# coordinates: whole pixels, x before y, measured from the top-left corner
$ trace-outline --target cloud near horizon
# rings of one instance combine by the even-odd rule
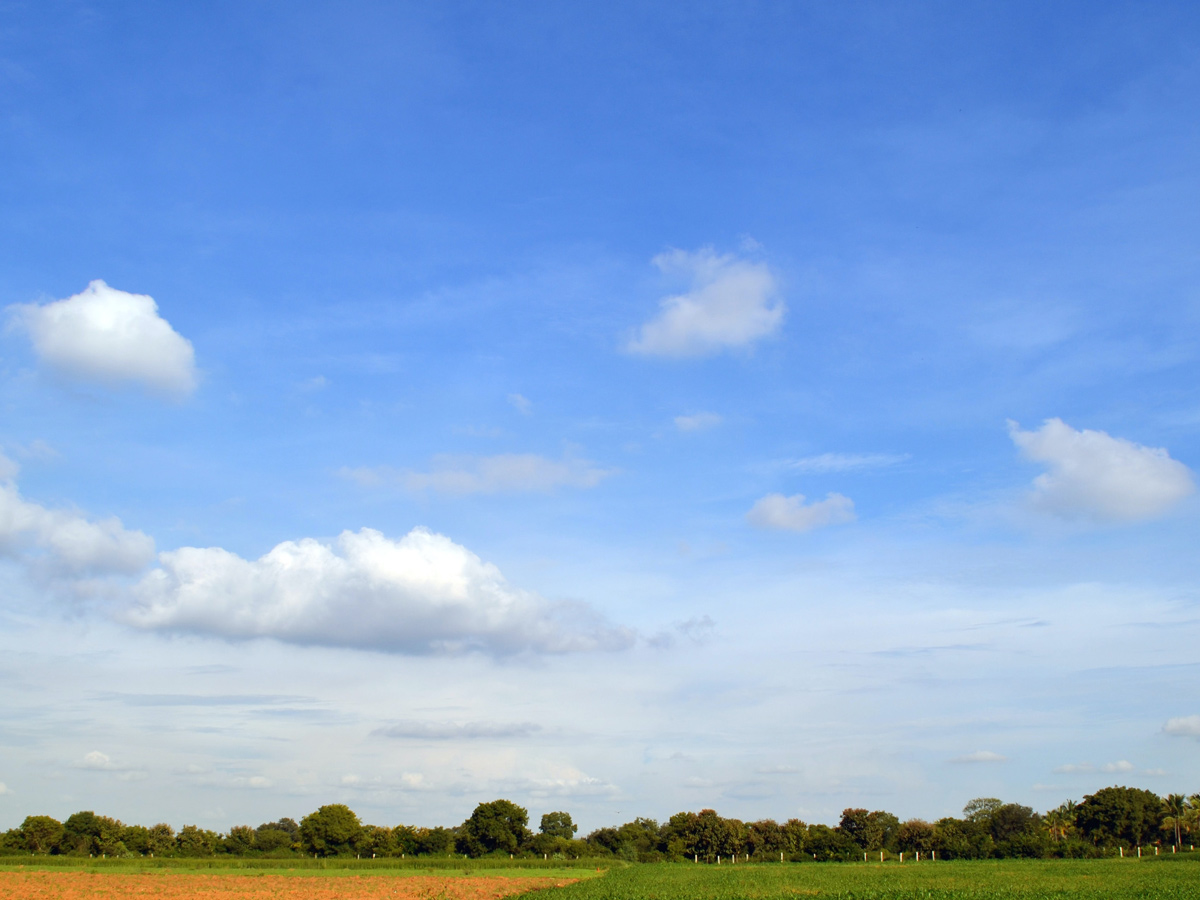
[[[105,383],[137,382],[159,393],[182,397],[195,389],[197,378],[192,344],[159,315],[157,305],[151,296],[129,293],[111,287],[101,280],[93,280],[80,294],[46,304],[20,304],[10,307],[15,322],[28,332],[39,359],[56,372],[74,378]]]
[[[801,494],[786,496],[780,493],[771,493],[758,500],[746,515],[747,522],[761,528],[808,532],[822,527],[853,522],[856,518],[853,500],[840,494],[831,492],[823,500],[805,504],[805,496]]]
[[[634,642],[632,630],[610,625],[583,603],[550,603],[537,595],[511,586],[497,568],[444,536],[418,527],[396,541],[371,528],[344,532],[329,545],[313,539],[282,542],[258,560],[246,560],[224,549],[187,547],[159,554],[160,567],[147,575],[136,588],[136,603],[120,617],[129,624],[148,630],[202,634],[227,639],[269,638],[298,645],[340,647],[411,655],[448,654],[476,651],[496,655],[624,649]]]
[[[393,484],[413,493],[428,490],[457,495],[526,492],[549,492],[561,487],[592,488],[616,471],[597,467],[587,460],[570,457],[554,460],[535,454],[501,454],[493,456],[439,455],[434,457],[429,471],[398,470],[387,466],[343,468],[339,474],[365,486]]]
[[[745,347],[778,331],[785,317],[786,305],[778,296],[778,282],[766,263],[749,261],[730,255],[719,255],[710,247],[693,252],[675,249],[655,256],[653,262],[664,274],[680,276],[691,280],[688,293],[668,296],[660,300],[660,314],[643,325],[625,349],[634,354],[682,358],[715,354],[723,350]]]
[[[1098,431],[1073,429],[1058,418],[1051,418],[1038,431],[1021,431],[1017,422],[1008,422],[1010,437],[1026,459],[1047,464],[1048,471],[1034,478],[1031,500],[1036,508],[1064,518],[1082,518],[1100,522],[1134,522],[1158,518],[1196,490],[1192,473],[1185,465],[1171,458],[1166,449],[1148,447]]]

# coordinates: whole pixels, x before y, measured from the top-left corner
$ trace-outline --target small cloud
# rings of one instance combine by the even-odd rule
[[[1134,771],[1135,767],[1132,763],[1126,760],[1119,761],[1105,764],[1101,767],[1101,771],[1107,773],[1126,773]]]
[[[532,403],[529,399],[518,393],[512,393],[507,396],[508,402],[521,414],[527,416],[532,415]]]
[[[1009,435],[1026,459],[1047,464],[1048,471],[1034,478],[1031,500],[1035,507],[1064,518],[1082,518],[1105,522],[1135,522],[1159,517],[1195,490],[1192,474],[1186,466],[1170,457],[1166,449],[1148,447],[1098,431],[1073,429],[1058,418],[1048,419],[1038,431],[1022,431],[1016,422],[1009,421]]]
[[[950,763],[961,764],[992,763],[999,763],[1008,761],[1008,757],[992,751],[982,750],[981,750],[950,759]]]
[[[1156,777],[1162,777],[1168,775],[1167,771],[1161,768],[1153,768],[1149,769],[1143,770],[1143,774]]]
[[[660,314],[642,326],[636,337],[627,344],[627,351],[638,354],[679,358],[709,355],[728,349],[746,347],[779,331],[787,308],[778,295],[778,283],[766,263],[749,261],[730,255],[717,255],[711,247],[692,253],[673,249],[654,257],[653,262],[663,273],[687,278],[691,286],[686,293],[668,296],[660,300]]]
[[[232,779],[232,785],[236,787],[244,787],[254,789],[264,789],[269,788],[274,784],[271,780],[263,776],[252,776],[248,777],[236,777]]]
[[[806,504],[804,495],[798,494],[788,497],[778,493],[769,494],[757,501],[746,516],[747,521],[755,527],[806,532],[827,526],[853,522],[856,518],[853,501],[845,496],[830,492],[824,500]]]
[[[382,737],[421,740],[469,740],[522,738],[529,737],[541,731],[541,726],[534,723],[448,722],[402,721],[376,730],[371,734]]]
[[[300,386],[302,390],[311,391],[318,391],[323,389],[328,386],[328,381],[326,377],[322,375],[317,375],[302,382]]]
[[[1063,774],[1085,773],[1095,771],[1095,766],[1090,763],[1082,763],[1064,764],[1053,769],[1054,773]]]
[[[862,454],[825,453],[817,455],[791,460],[785,463],[786,468],[808,474],[817,474],[841,472],[888,467],[907,460],[909,455],[881,454]]]
[[[118,768],[113,762],[109,756],[99,751],[90,751],[76,764],[76,768],[92,770],[103,770],[112,771]]]
[[[0,782],[0,795],[3,795],[12,793],[11,789],[7,787],[6,783]]]
[[[431,787],[424,775],[420,773],[402,773],[400,780],[403,787],[410,790],[427,790]]]
[[[355,786],[362,782],[363,779],[360,776],[353,774],[345,775],[340,779],[340,784],[347,786]]]
[[[493,456],[457,456],[443,455],[434,457],[429,471],[396,470],[386,466],[376,467],[342,468],[341,475],[368,487],[393,484],[413,492],[431,491],[457,495],[532,492],[549,492],[562,487],[593,488],[616,470],[599,468],[588,460],[568,456],[556,461],[536,454],[501,454]]]
[[[189,394],[195,389],[197,378],[192,344],[175,331],[158,313],[158,306],[150,296],[129,293],[109,287],[103,280],[93,280],[80,294],[44,305],[28,304],[10,307],[15,322],[29,334],[38,357],[51,368],[70,377],[107,383],[138,382],[156,391],[179,396]]]
[[[0,481],[12,481],[19,474],[20,468],[18,464],[0,452]]]
[[[708,412],[702,412],[690,415],[681,415],[674,418],[674,423],[679,430],[685,432],[691,432],[704,430],[720,425],[724,418],[719,414]]]
[[[1200,737],[1200,715],[1190,715],[1190,716],[1170,718],[1163,727],[1163,732],[1169,735],[1178,736]]]

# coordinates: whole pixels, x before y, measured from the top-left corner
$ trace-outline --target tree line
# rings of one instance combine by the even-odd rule
[[[847,808],[838,825],[808,824],[798,819],[745,821],[720,816],[712,809],[674,814],[664,824],[647,818],[596,830],[581,838],[569,812],[557,811],[542,815],[538,832],[530,830],[527,809],[505,799],[479,804],[467,820],[456,827],[377,826],[363,823],[347,805],[330,803],[296,822],[288,817],[254,827],[244,825],[219,833],[187,824],[177,832],[169,825],[129,825],[91,811],[77,812],[62,822],[48,816],[30,816],[0,837],[0,853],[124,857],[138,856],[179,857],[239,856],[396,857],[498,856],[564,858],[610,857],[642,862],[686,860],[712,862],[733,858],[748,861],[855,860],[872,853],[922,853],[946,860],[1018,857],[1087,857],[1114,854],[1117,849],[1166,844],[1189,848],[1200,835],[1200,794],[1160,796],[1148,790],[1111,786],[1041,814],[1029,807],[992,798],[977,798],[966,805],[961,817],[903,821],[887,811]]]

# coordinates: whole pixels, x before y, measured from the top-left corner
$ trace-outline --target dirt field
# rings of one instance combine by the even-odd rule
[[[348,876],[338,877],[269,875],[197,874],[121,874],[37,871],[33,872],[0,872],[0,896],[7,900],[82,900],[94,898],[164,900],[384,900],[495,900],[530,890],[567,885],[575,879],[539,877]]]

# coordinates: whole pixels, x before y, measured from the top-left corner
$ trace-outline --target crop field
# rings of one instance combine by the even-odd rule
[[[368,867],[352,861],[325,869],[202,870],[160,866],[137,869],[83,864],[70,867],[13,866],[0,869],[0,896],[8,900],[67,900],[139,898],[146,900],[413,900],[489,900],[537,894],[539,900],[802,900],[809,897],[842,900],[1141,900],[1197,900],[1200,896],[1200,860],[1171,858],[1148,860],[1010,860],[869,864],[847,863],[724,866],[675,864],[617,864],[614,868],[566,869],[469,866],[452,870]]]
[[[611,870],[604,877],[585,880],[552,892],[553,900],[801,900],[805,898],[837,898],[841,900],[1027,900],[1101,900],[1198,900],[1200,896],[1200,861],[1182,860],[1100,860],[1088,861],[1058,860],[925,862],[913,864],[822,864],[725,866],[643,865]]]

